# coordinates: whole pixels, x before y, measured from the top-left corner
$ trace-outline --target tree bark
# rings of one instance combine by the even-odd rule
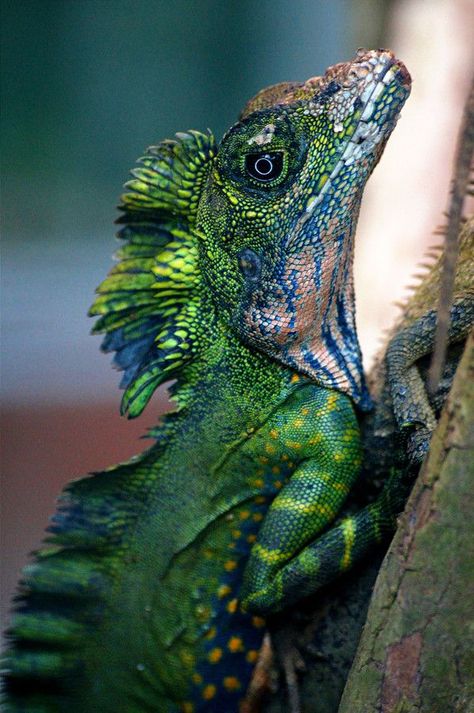
[[[440,421],[432,439],[429,455],[419,476],[377,579],[363,634],[340,704],[339,713],[465,713],[474,710],[474,631],[473,608],[474,582],[474,497],[473,486],[474,458],[474,338],[471,333]]]

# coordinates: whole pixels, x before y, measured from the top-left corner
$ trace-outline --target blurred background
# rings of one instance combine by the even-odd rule
[[[57,493],[68,480],[126,458],[149,444],[138,438],[166,407],[166,394],[161,390],[139,420],[129,422],[119,418],[119,376],[110,367],[110,357],[99,354],[100,337],[89,337],[91,324],[86,315],[95,288],[109,269],[114,248],[114,208],[130,167],[146,146],[182,130],[211,128],[218,138],[233,123],[246,100],[263,87],[284,80],[302,80],[324,72],[327,66],[351,57],[357,47],[390,47],[406,63],[414,79],[413,94],[366,192],[357,238],[356,272],[360,335],[368,367],[384,330],[394,318],[393,301],[400,299],[426,247],[439,240],[432,232],[443,220],[456,134],[471,73],[474,5],[471,0],[172,0],[3,0],[1,21],[2,257],[2,614],[5,621],[13,588],[29,551],[38,546]]]

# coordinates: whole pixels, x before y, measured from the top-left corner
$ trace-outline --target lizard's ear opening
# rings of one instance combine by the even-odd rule
[[[195,335],[196,287],[199,280],[196,237],[192,230],[203,183],[210,163],[217,151],[213,135],[191,131],[177,136],[178,141],[167,141],[149,149],[132,174],[134,178],[126,184],[127,191],[122,197],[120,209],[124,212],[117,222],[125,225],[117,235],[125,243],[117,253],[118,263],[97,289],[98,295],[89,312],[90,316],[98,316],[93,332],[106,334],[101,347],[106,352],[115,351],[113,365],[125,372],[120,385],[125,390],[120,411],[134,417],[141,413],[159,384],[178,377],[182,368],[195,354],[197,347]],[[179,405],[183,405],[178,378],[178,385],[173,394]]]

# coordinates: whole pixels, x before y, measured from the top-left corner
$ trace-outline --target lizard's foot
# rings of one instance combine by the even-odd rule
[[[429,446],[431,438],[432,431],[424,426],[420,426],[413,429],[407,438],[407,453],[409,465],[414,469],[419,470],[420,467],[429,450]]]

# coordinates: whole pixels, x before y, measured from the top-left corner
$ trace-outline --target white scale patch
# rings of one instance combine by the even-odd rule
[[[271,142],[273,138],[276,128],[275,124],[268,124],[257,134],[248,140],[249,145],[255,144],[258,146],[263,146]]]
[[[343,154],[331,173],[325,184],[318,194],[309,198],[306,208],[306,213],[312,213],[321,202],[325,194],[330,190],[333,180],[344,166],[350,166],[363,156],[370,152],[382,138],[383,132],[376,122],[370,120],[375,108],[375,103],[386,87],[395,78],[395,71],[391,68],[386,71],[382,79],[378,79],[386,67],[386,61],[380,62],[378,57],[369,59],[355,71],[351,77],[351,85],[337,92],[332,99],[332,106],[317,104],[311,104],[305,113],[315,115],[327,111],[334,122],[334,130],[337,134],[342,131],[345,119],[354,112],[355,99],[359,98],[365,106],[358,125]],[[368,84],[360,93],[360,83]]]

